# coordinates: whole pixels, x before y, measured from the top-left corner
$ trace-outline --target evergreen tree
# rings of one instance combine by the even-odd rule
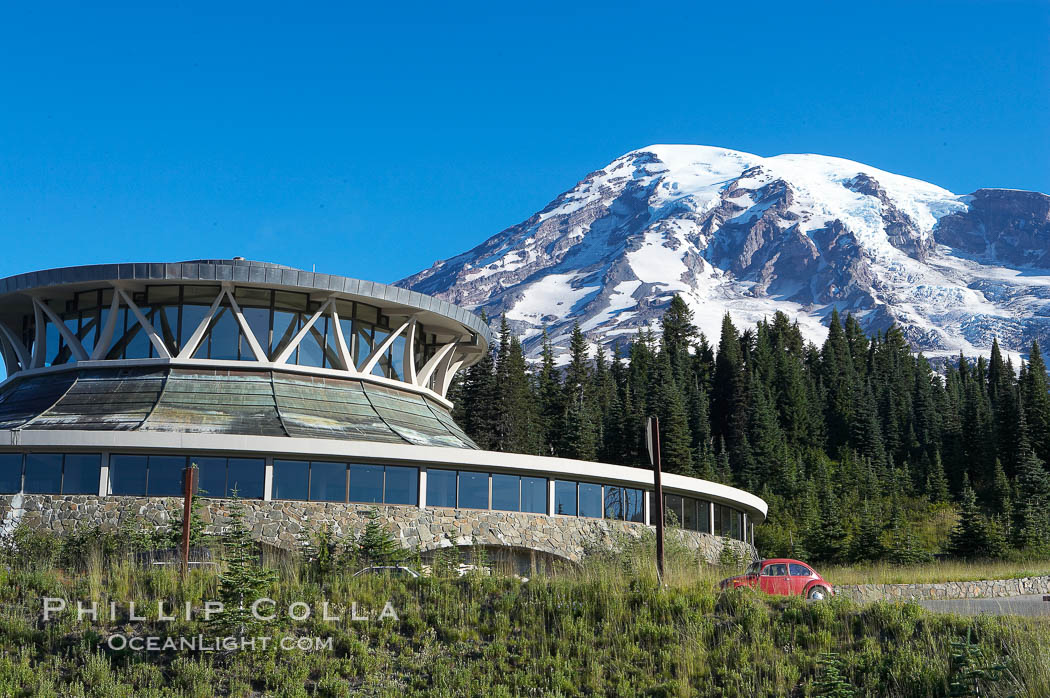
[[[992,551],[989,539],[988,520],[979,509],[975,493],[967,478],[964,480],[959,520],[951,532],[948,544],[948,551],[953,555],[965,558],[981,558],[988,557]]]
[[[740,473],[750,459],[746,435],[747,420],[746,389],[743,355],[740,336],[728,313],[723,318],[719,348],[716,356],[712,390],[712,421],[714,434],[724,440],[729,463],[734,473]]]
[[[405,558],[405,551],[397,542],[392,535],[383,525],[377,510],[373,509],[368,512],[368,519],[364,528],[358,536],[355,546],[359,564],[375,566],[392,566],[397,565]]]
[[[1017,483],[1017,497],[1015,533],[1015,543],[1017,547],[1039,555],[1050,554],[1050,478],[1042,462],[1030,452],[1022,461],[1018,470]]]
[[[1023,401],[1031,444],[1036,456],[1045,463],[1050,463],[1050,381],[1048,381],[1047,368],[1042,357],[1038,342],[1032,341],[1027,368],[1022,386]]]
[[[588,345],[578,323],[575,322],[570,341],[570,359],[566,372],[563,387],[563,403],[565,407],[561,445],[559,449],[559,455],[580,460],[596,460],[598,451],[596,415],[591,382],[591,371],[588,361]]]
[[[277,571],[263,566],[259,562],[258,548],[245,521],[245,510],[243,502],[234,494],[229,504],[230,523],[223,537],[223,555],[224,571],[220,574],[218,595],[224,609],[211,620],[219,631],[240,636],[250,635],[263,623],[252,613],[251,605],[256,599],[266,597],[268,589],[277,581]]]

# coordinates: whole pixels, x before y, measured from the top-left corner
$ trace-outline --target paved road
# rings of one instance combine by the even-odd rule
[[[917,602],[924,607],[932,611],[970,615],[1001,615],[1005,614],[1029,616],[1050,617],[1050,602],[1043,601],[1043,595],[1027,595],[1021,596],[981,599],[931,600],[922,600]]]

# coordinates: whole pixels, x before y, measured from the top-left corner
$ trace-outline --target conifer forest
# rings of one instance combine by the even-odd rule
[[[805,342],[797,324],[781,312],[753,327],[737,328],[727,313],[715,344],[696,329],[686,303],[675,296],[657,329],[646,329],[610,353],[600,347],[593,353],[578,325],[572,332],[568,362],[558,366],[546,333],[540,360],[531,366],[505,318],[491,352],[469,369],[450,391],[458,421],[482,449],[548,455],[649,468],[642,428],[647,415],[659,416],[664,470],[733,485],[762,497],[769,505],[768,520],[756,528],[755,542],[762,556],[788,555],[820,562],[922,562],[938,555],[966,558],[1029,558],[1050,556],[1050,384],[1038,343],[1031,344],[1028,360],[1016,365],[993,344],[989,358],[962,356],[936,364],[912,352],[899,328],[867,336],[853,316],[833,314],[824,344]]]

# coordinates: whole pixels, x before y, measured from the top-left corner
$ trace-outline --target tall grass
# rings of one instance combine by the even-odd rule
[[[139,600],[153,610],[161,598],[180,607],[217,598],[217,571],[194,569],[182,584],[174,567],[144,567],[125,555],[109,553],[81,569],[8,562],[0,593],[0,696],[344,696],[352,693],[377,696],[815,696],[826,671],[819,662],[829,652],[857,696],[944,696],[953,675],[953,642],[971,635],[990,661],[1005,666],[1002,680],[981,685],[982,696],[1050,696],[1050,624],[1043,620],[1005,617],[964,618],[930,613],[913,604],[856,605],[842,598],[816,604],[795,598],[773,598],[747,591],[717,594],[716,580],[732,571],[703,566],[691,552],[670,546],[667,573],[660,584],[647,546],[624,546],[620,552],[595,555],[583,566],[560,568],[524,583],[507,576],[481,574],[408,580],[352,576],[355,569],[337,568],[320,573],[315,565],[287,554],[267,560],[279,573],[268,593],[282,608],[294,601],[313,603],[317,611],[305,621],[280,618],[264,630],[267,634],[332,637],[331,651],[179,652],[142,653],[107,650],[104,639],[113,632],[166,636],[209,632],[202,619],[171,623],[115,621],[79,622],[70,612],[45,625],[40,620],[40,598],[45,595],[102,602]],[[366,623],[324,622],[318,608],[325,599],[338,608],[353,602],[376,611],[389,600],[400,618]]]
[[[1050,560],[1016,561],[991,560],[987,561],[945,560],[936,562],[901,566],[884,562],[849,565],[833,565],[816,567],[822,576],[833,584],[882,584],[927,583],[1005,579],[1050,575]]]

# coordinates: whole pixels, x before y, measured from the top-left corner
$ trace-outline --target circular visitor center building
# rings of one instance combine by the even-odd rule
[[[357,534],[374,508],[403,545],[428,553],[450,546],[481,546],[521,560],[581,559],[587,547],[642,534],[656,517],[652,470],[567,459],[481,451],[454,421],[445,395],[456,373],[488,352],[489,330],[480,318],[447,302],[397,287],[264,263],[238,259],[80,266],[28,273],[0,280],[0,348],[7,374],[0,386],[0,511],[6,532],[20,524],[61,534],[86,525],[113,529],[130,519],[158,526],[181,516],[181,478],[187,464],[196,464],[208,531],[221,534],[233,492],[244,501],[255,538],[289,550],[306,543],[323,527],[339,538]],[[664,475],[664,507],[683,541],[710,561],[727,544],[746,548],[766,512],[765,502],[747,492],[695,478]]]

